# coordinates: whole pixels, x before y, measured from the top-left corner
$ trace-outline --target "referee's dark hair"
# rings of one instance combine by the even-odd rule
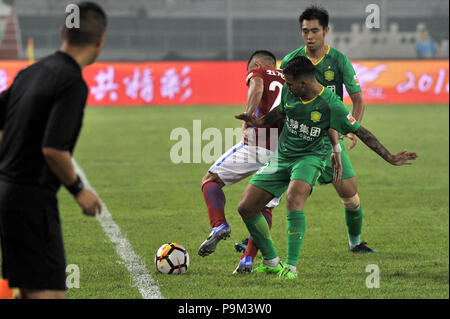
[[[306,57],[302,56],[297,56],[288,62],[283,69],[283,73],[286,75],[292,76],[293,80],[295,81],[301,77],[311,78],[315,78],[315,70],[314,66],[310,60]]]
[[[276,59],[275,55],[271,52],[266,50],[257,50],[251,55],[248,61],[247,67],[247,69],[254,58],[264,58],[271,59],[273,62],[275,66],[276,64]]]
[[[329,15],[327,11],[327,10],[322,7],[314,5],[312,5],[304,10],[300,16],[299,18],[300,28],[302,25],[303,20],[308,20],[308,21],[318,19],[319,23],[323,28],[324,29],[328,27],[329,19]]]
[[[65,33],[65,39],[70,45],[79,46],[87,46],[95,43],[101,35],[105,32],[107,24],[107,18],[103,9],[96,3],[87,1],[78,3],[76,5],[79,9],[80,21],[79,28],[74,27],[70,28],[64,23]]]

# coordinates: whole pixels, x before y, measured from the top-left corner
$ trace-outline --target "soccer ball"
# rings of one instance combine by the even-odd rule
[[[160,272],[166,274],[182,274],[186,272],[189,265],[189,255],[186,249],[182,245],[172,242],[170,243],[164,244],[160,247],[156,253],[155,257],[155,261],[156,269]]]

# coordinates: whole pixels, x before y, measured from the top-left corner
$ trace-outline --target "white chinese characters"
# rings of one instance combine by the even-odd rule
[[[98,71],[94,77],[96,85],[91,87],[91,93],[96,101],[113,102],[117,102],[124,101],[123,98],[127,98],[139,103],[139,101],[145,104],[149,104],[166,99],[175,102],[184,102],[192,96],[193,92],[191,87],[190,66],[184,66],[180,71],[173,67],[157,72],[147,66],[141,68],[135,67],[132,73],[124,74],[119,70],[115,70],[114,66],[110,65]]]
[[[290,133],[298,136],[303,139],[309,141],[313,141],[317,136],[318,138],[321,134],[321,128],[317,127],[310,127],[307,125],[303,123],[299,123],[298,121],[288,118],[287,119],[287,128]]]
[[[112,101],[117,101],[118,97],[117,91],[119,87],[117,83],[114,83],[114,67],[109,66],[106,71],[100,70],[99,72],[95,77],[95,81],[97,82],[97,86],[91,88],[91,92],[94,96],[97,101],[103,100],[108,93],[109,97]]]
[[[144,68],[141,73],[140,69],[136,68],[132,76],[124,77],[123,82],[126,87],[125,94],[135,100],[139,97],[145,102],[149,103],[153,100],[154,94],[154,90],[152,70],[149,68]]]
[[[188,86],[191,82],[189,75],[190,71],[190,66],[185,66],[179,75],[175,68],[171,68],[165,71],[164,75],[161,77],[160,82],[161,86],[160,89],[160,93],[162,97],[166,97],[173,100],[176,94],[181,94],[179,101],[182,102],[188,99],[192,94],[192,89]]]

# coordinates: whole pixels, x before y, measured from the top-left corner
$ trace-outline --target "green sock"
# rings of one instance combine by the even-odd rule
[[[345,209],[345,218],[347,226],[348,236],[349,241],[352,245],[356,245],[360,244],[360,236],[362,232],[363,216],[362,206],[360,205],[359,209],[355,210],[353,210]]]
[[[264,259],[268,260],[276,258],[278,255],[275,249],[270,233],[268,224],[262,213],[259,213],[259,215],[253,218],[248,219],[242,218],[248,229],[256,246],[260,249]]]
[[[293,266],[297,265],[303,241],[304,236],[306,229],[306,219],[303,211],[289,211],[287,214],[287,256],[286,263]]]

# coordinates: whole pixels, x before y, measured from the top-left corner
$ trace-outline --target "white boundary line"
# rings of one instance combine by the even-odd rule
[[[102,213],[96,217],[106,234],[114,245],[117,253],[124,262],[143,299],[162,299],[164,298],[161,293],[157,283],[147,271],[144,261],[135,253],[127,239],[122,234],[118,225],[114,221],[111,214],[103,201],[100,199],[102,206]],[[73,164],[76,172],[80,177],[86,188],[98,195],[90,184],[84,172],[74,159],[72,159]]]

